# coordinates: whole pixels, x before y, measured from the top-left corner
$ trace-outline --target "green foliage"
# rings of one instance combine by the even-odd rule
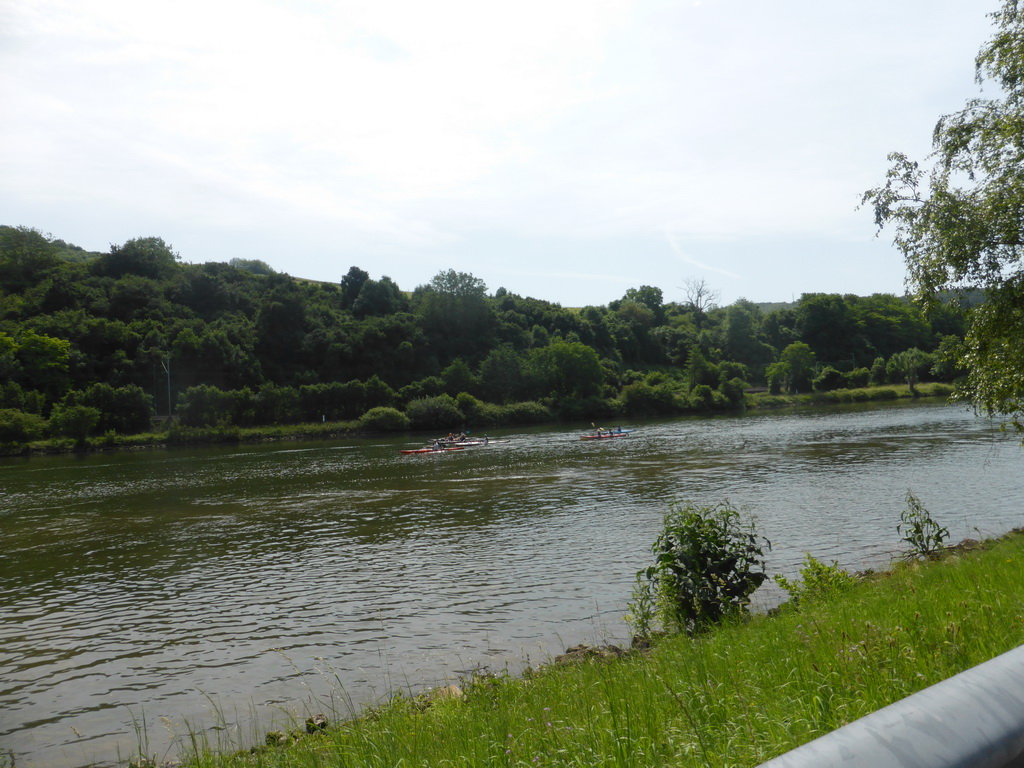
[[[880,357],[876,357],[872,363],[870,370],[870,385],[879,386],[887,383],[887,377],[886,362],[884,358]]]
[[[49,418],[49,431],[55,436],[62,436],[72,438],[79,444],[84,443],[88,436],[93,433],[101,419],[101,413],[99,409],[81,405],[61,405],[54,408]]]
[[[58,264],[59,260],[56,249],[47,236],[36,229],[22,226],[16,227],[0,226],[0,283],[5,289],[15,293],[20,293],[33,284],[43,274]]]
[[[718,388],[718,392],[725,401],[725,406],[731,408],[742,408],[745,403],[745,394],[746,382],[739,378],[734,377],[726,381],[722,381]]]
[[[769,390],[772,395],[780,395],[790,379],[790,368],[789,363],[783,362],[775,362],[768,365],[766,369],[766,377]]]
[[[940,525],[935,521],[913,493],[908,490],[906,497],[907,508],[901,513],[901,522],[897,527],[897,532],[901,534],[903,541],[911,547],[909,556],[913,558],[923,557],[927,558],[934,557],[942,551],[944,542],[949,536],[948,529]]]
[[[122,434],[134,434],[148,429],[153,415],[152,398],[136,385],[129,385],[116,388],[104,383],[95,383],[82,392],[74,391],[67,394],[63,401],[64,405],[82,405],[97,409],[100,414],[100,419],[94,431],[101,434],[110,431]]]
[[[9,408],[0,408],[0,443],[11,443],[22,444],[41,438],[47,427],[47,422],[41,416]]]
[[[115,277],[130,274],[157,279],[164,278],[171,273],[180,257],[159,237],[132,238],[120,246],[112,245],[109,253],[100,259],[98,266],[105,274]]]
[[[694,387],[690,393],[689,398],[689,407],[695,410],[712,410],[715,406],[714,391],[709,385],[701,384]]]
[[[913,394],[922,373],[927,371],[933,365],[933,357],[916,348],[911,348],[895,354],[890,359],[887,365],[887,373],[891,381],[905,381]]]
[[[851,388],[863,388],[869,385],[871,378],[871,371],[865,367],[861,367],[848,372],[845,376],[847,386]]]
[[[698,387],[705,386],[712,389],[719,385],[719,372],[718,367],[709,361],[699,347],[695,345],[690,351],[687,366],[687,376],[691,392]]]
[[[467,424],[473,425],[474,428],[493,425],[501,422],[502,407],[484,402],[466,392],[460,392],[455,398],[458,409],[463,415]]]
[[[523,425],[543,423],[552,420],[553,414],[547,407],[540,403],[533,401],[523,401],[525,402],[510,403],[500,407],[501,419],[502,423]]]
[[[18,357],[25,379],[44,391],[51,398],[62,396],[70,384],[69,368],[71,343],[64,339],[57,338],[27,330],[21,334],[19,340]]]
[[[581,398],[600,394],[604,375],[597,353],[591,348],[580,342],[570,342],[556,341],[545,347],[535,350],[531,353],[530,362],[537,379],[544,391],[553,393],[556,398]]]
[[[358,424],[361,429],[377,431],[404,431],[410,428],[411,422],[409,417],[403,412],[391,407],[378,406],[369,410],[358,419]]]
[[[310,737],[297,721],[292,733],[273,732],[241,752],[236,741],[207,740],[210,728],[192,733],[181,759],[188,768],[368,766],[416,766],[420,768],[548,765],[635,768],[642,766],[754,766],[1013,648],[1019,641],[1024,582],[1018,577],[1024,546],[1018,538],[953,561],[900,569],[847,595],[807,605],[805,610],[764,616],[694,639],[683,636],[663,638],[647,652],[612,659],[620,650],[612,648],[581,648],[580,663],[554,663],[536,667],[524,676],[480,674],[458,682],[458,689],[440,687],[420,696],[401,694]]]
[[[665,383],[654,386],[642,381],[626,385],[621,391],[620,398],[624,413],[632,415],[653,414],[670,414],[677,410],[675,399],[674,388],[671,383]]]
[[[1024,16],[1017,0],[1004,0],[1002,9],[991,14],[997,32],[984,44],[975,60],[977,82],[992,81],[999,99],[971,99],[961,111],[941,117],[934,128],[928,166],[923,166],[901,153],[889,154],[890,167],[884,185],[866,192],[862,201],[872,207],[877,227],[893,226],[895,244],[904,254],[911,283],[922,301],[931,305],[948,293],[982,289],[987,301],[972,313],[961,360],[969,372],[956,394],[988,413],[1006,415],[1017,423],[1024,414],[1024,352],[1019,340],[1024,337],[1024,246],[1020,213],[1024,206],[1024,167],[1019,160],[1024,131]]]
[[[800,570],[800,581],[793,581],[780,574],[774,575],[773,580],[790,595],[791,602],[795,604],[811,602],[816,600],[827,599],[837,594],[847,591],[857,583],[857,578],[839,567],[838,562],[834,561],[831,565],[825,564],[813,557],[810,553],[806,553],[803,565]]]
[[[934,354],[934,361],[930,373],[937,381],[951,382],[968,372],[961,366],[966,352],[962,337],[947,335],[942,337],[939,345]]]
[[[799,329],[824,328],[806,321],[821,310],[842,312],[862,339],[856,348],[901,351],[911,339],[924,351],[937,339],[915,306],[891,296],[807,295],[791,309],[766,314],[745,299],[728,308],[715,307],[709,287],[697,285],[690,305],[665,303],[660,288],[635,287],[607,307],[569,308],[499,290],[490,298],[482,281],[469,274],[446,270],[408,297],[386,276],[377,279],[355,266],[336,285],[296,279],[251,260],[187,265],[159,237],[134,238],[104,254],[91,254],[35,230],[0,226],[0,408],[45,414],[60,403],[98,408],[102,416],[96,432],[125,434],[145,429],[153,410],[170,415],[181,395],[196,387],[213,388],[190,394],[183,417],[194,427],[266,425],[354,420],[373,407],[403,407],[416,399],[464,395],[457,408],[475,424],[530,423],[558,418],[592,421],[628,413],[668,415],[693,410],[733,410],[745,402],[739,382],[767,383],[778,393],[794,372],[790,363],[772,363],[783,346],[802,341]],[[952,304],[933,314],[946,335],[958,332],[960,317]],[[659,378],[647,375],[652,368],[669,373]],[[624,362],[635,372],[624,376]]]
[[[809,345],[803,342],[794,342],[786,347],[781,353],[780,361],[789,365],[789,379],[787,383],[788,390],[792,393],[809,391],[811,387],[811,376],[814,368],[815,354]]]
[[[467,363],[462,358],[458,358],[441,372],[441,379],[446,393],[453,396],[457,395],[461,392],[471,392],[476,390],[478,386],[478,381]]]
[[[655,605],[658,619],[664,629],[692,634],[746,611],[751,594],[766,580],[764,550],[771,543],[757,535],[754,520],[745,517],[726,501],[712,506],[699,507],[691,503],[674,504],[664,520],[662,532],[651,547],[656,563],[637,574],[639,595],[634,591],[633,617],[650,615],[650,609],[644,605]]]
[[[223,391],[208,385],[200,385],[187,389],[178,399],[177,416],[185,427],[230,426],[238,427],[251,425],[254,420],[256,401],[254,393],[248,388],[237,390]]]
[[[847,383],[846,377],[842,373],[832,366],[824,366],[812,382],[814,391],[830,391],[845,387]]]
[[[447,431],[455,429],[464,424],[465,418],[454,398],[446,394],[434,397],[417,399],[410,402],[406,407],[405,411],[414,429],[426,429]]]

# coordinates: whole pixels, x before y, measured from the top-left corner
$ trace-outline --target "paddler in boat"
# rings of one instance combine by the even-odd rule
[[[432,450],[436,451],[440,451],[441,449],[441,445],[438,439],[434,439],[432,445]]]

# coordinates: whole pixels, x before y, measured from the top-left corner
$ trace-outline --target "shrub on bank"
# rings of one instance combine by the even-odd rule
[[[13,443],[20,444],[39,439],[45,433],[47,426],[46,420],[37,414],[28,413],[15,409],[4,408],[0,410],[0,443]]]
[[[456,400],[447,394],[434,397],[422,398],[414,400],[407,404],[405,411],[414,429],[447,431],[458,425],[464,424],[466,418],[459,408]]]
[[[410,429],[411,421],[408,416],[395,408],[381,406],[370,409],[359,418],[358,425],[360,429],[374,431],[404,431]]]
[[[701,507],[694,504],[674,505],[664,519],[662,532],[651,547],[656,563],[638,573],[633,602],[630,606],[631,622],[638,634],[647,637],[657,622],[665,631],[693,634],[746,611],[752,594],[766,579],[764,548],[771,549],[770,542],[757,535],[754,520],[744,516],[727,502]]]
[[[513,425],[543,424],[554,420],[554,414],[544,405],[535,401],[523,401],[499,406],[499,423]]]
[[[622,413],[630,415],[662,415],[676,413],[680,410],[675,401],[673,384],[669,382],[653,385],[644,381],[639,381],[624,386],[619,397]]]

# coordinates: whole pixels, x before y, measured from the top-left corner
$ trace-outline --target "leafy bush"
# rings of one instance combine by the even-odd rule
[[[211,385],[202,384],[189,388],[178,397],[177,414],[183,425],[192,427],[215,426],[248,426],[254,421],[256,401],[254,393],[247,387],[237,390],[223,391]]]
[[[630,618],[639,635],[649,634],[653,618],[657,618],[665,630],[693,634],[726,618],[746,611],[751,595],[766,580],[764,547],[770,548],[770,542],[757,535],[754,520],[745,517],[727,502],[715,505],[700,507],[688,502],[684,505],[674,504],[664,520],[664,529],[652,546],[655,564],[637,573],[637,583],[630,608]]]
[[[448,395],[440,395],[435,397],[415,399],[406,406],[406,413],[413,428],[420,429],[440,429],[444,431],[451,430],[464,423],[465,417],[458,407],[455,399]]]
[[[873,361],[870,370],[870,376],[869,383],[873,386],[879,386],[887,383],[886,359],[882,357],[876,357]]]
[[[552,415],[548,408],[542,404],[534,401],[525,401],[500,406],[500,422],[510,424],[531,424],[542,423],[552,420]]]
[[[800,571],[801,580],[793,582],[780,574],[774,575],[773,580],[789,594],[791,601],[795,604],[821,599],[837,593],[845,592],[857,583],[857,578],[839,567],[836,561],[829,565],[823,563],[807,553],[804,560],[804,564]]]
[[[101,417],[100,409],[81,405],[60,405],[53,409],[49,421],[50,432],[55,436],[62,436],[73,438],[79,444],[84,443],[87,437],[99,424]]]
[[[723,397],[730,408],[742,408],[745,404],[745,389],[747,385],[745,381],[737,377],[721,382],[716,393]]]
[[[46,429],[46,420],[36,414],[26,413],[19,410],[5,408],[0,410],[0,443],[25,443],[41,438]]]
[[[689,396],[689,406],[696,410],[711,410],[714,406],[714,390],[709,386],[705,384],[699,384],[694,387]]]
[[[390,431],[404,431],[410,427],[410,420],[408,416],[395,408],[381,406],[370,409],[358,419],[359,428],[367,430]]]
[[[85,406],[97,409],[100,413],[100,419],[94,431],[98,433],[103,433],[111,430],[123,434],[131,434],[141,432],[149,428],[153,414],[152,397],[137,385],[128,385],[116,388],[101,382],[93,384],[83,391],[73,391],[66,394],[63,400],[64,406]]]
[[[871,379],[871,371],[865,367],[859,367],[845,374],[847,386],[853,388],[863,388],[868,386]]]
[[[653,385],[644,381],[629,384],[622,389],[620,399],[624,413],[633,415],[644,414],[670,414],[676,411],[672,383],[664,383]]]
[[[610,419],[619,415],[616,405],[613,401],[596,395],[581,397],[571,396],[561,399],[556,406],[559,417],[567,421],[588,421],[594,419]]]
[[[824,366],[818,376],[813,379],[812,386],[815,391],[823,392],[836,390],[847,386],[847,380],[843,373],[832,366]]]
[[[439,376],[431,376],[413,382],[403,387],[399,390],[398,397],[401,402],[406,403],[419,399],[430,397],[435,397],[444,393],[444,382]]]
[[[897,532],[902,534],[902,540],[911,546],[910,558],[923,557],[935,557],[943,550],[943,543],[949,536],[948,529],[939,525],[931,516],[912,492],[908,490],[906,497],[907,508],[901,513],[901,522],[897,527]]]

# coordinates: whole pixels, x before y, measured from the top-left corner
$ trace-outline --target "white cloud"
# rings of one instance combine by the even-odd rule
[[[550,263],[523,273],[632,275],[601,242],[649,254],[647,285],[685,259],[688,266],[731,280],[761,267],[743,256],[789,240],[795,255],[812,242],[839,249],[871,240],[870,217],[854,210],[861,192],[881,179],[891,149],[924,155],[934,120],[973,94],[973,56],[991,30],[983,9],[955,0],[867,0],[846,6],[799,0],[721,0],[699,3],[641,0],[526,2],[503,6],[476,2],[199,0],[7,0],[0,35],[0,92],[9,118],[0,123],[0,206],[20,220],[74,242],[110,232],[82,245],[99,248],[143,223],[171,241],[231,243],[293,273],[322,277],[327,242],[347,244],[344,258],[373,260],[403,286],[475,251],[474,273],[508,268],[486,254],[507,252],[501,243],[524,238],[523,262],[542,252]],[[795,285],[807,280],[807,270],[787,270],[784,255],[774,272]],[[550,278],[532,292],[557,291],[560,279]]]

